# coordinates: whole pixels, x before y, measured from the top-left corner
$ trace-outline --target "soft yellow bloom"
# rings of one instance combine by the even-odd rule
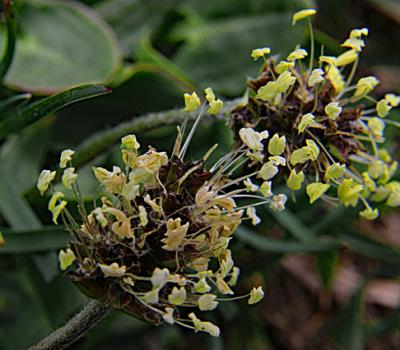
[[[398,107],[400,104],[400,96],[397,96],[391,93],[385,95],[385,98],[389,103],[392,107]]]
[[[205,278],[201,278],[200,280],[193,285],[193,288],[196,293],[206,293],[210,291],[211,289],[211,288],[207,283]]]
[[[290,174],[287,180],[287,185],[290,189],[295,190],[300,190],[303,182],[305,180],[305,176],[302,170],[298,174],[295,169],[292,169]]]
[[[348,39],[340,46],[350,48],[358,52],[361,52],[363,47],[366,45],[362,39],[352,38],[350,38]]]
[[[368,172],[370,176],[374,179],[376,179],[382,176],[384,171],[384,167],[385,165],[383,161],[379,160],[374,160],[372,161],[371,161],[368,167]]]
[[[150,205],[151,209],[156,212],[161,212],[161,207],[157,204],[155,200],[152,200],[150,196],[147,193],[144,197],[144,201],[149,205]]]
[[[174,309],[170,307],[166,307],[165,309],[165,313],[163,315],[163,320],[167,323],[171,325],[175,323],[173,316],[174,310]]]
[[[105,264],[99,264],[99,266],[105,277],[114,277],[118,278],[124,276],[124,275],[126,272],[126,266],[123,265],[119,266],[119,264],[115,262],[109,265]]]
[[[167,152],[158,152],[152,149],[149,150],[149,151],[142,155],[137,158],[136,163],[137,167],[144,168],[151,171],[152,172],[158,172],[158,170],[168,162],[168,157],[166,153]]]
[[[65,187],[69,189],[71,189],[73,184],[75,183],[78,177],[78,175],[74,172],[75,170],[75,168],[71,167],[65,169],[62,178],[62,182]]]
[[[386,99],[381,99],[376,105],[376,110],[379,117],[383,118],[387,116],[392,107],[391,108],[390,102]]]
[[[184,111],[189,112],[191,112],[197,109],[201,104],[201,102],[196,92],[194,92],[191,94],[186,93],[184,94],[185,106]]]
[[[258,132],[255,131],[251,128],[243,128],[239,130],[239,135],[242,141],[247,147],[253,151],[259,151],[263,150],[263,146],[262,141],[263,140],[269,137],[268,131]]]
[[[57,221],[59,216],[64,208],[66,207],[67,203],[66,201],[61,201],[57,206],[56,204],[59,200],[60,199],[64,197],[64,194],[61,192],[55,192],[51,198],[48,205],[48,209],[52,212],[53,217],[53,221],[57,226],[58,222]]]
[[[261,221],[261,219],[257,216],[256,211],[254,207],[248,207],[246,210],[246,212],[247,216],[251,219],[252,223],[254,226],[259,224]]]
[[[367,36],[369,31],[367,27],[366,29],[365,27],[361,29],[353,29],[350,34],[350,38],[354,38],[359,39],[363,36]]]
[[[140,185],[133,179],[130,180],[130,181],[124,184],[122,189],[121,194],[126,200],[130,201],[135,199],[140,193]]]
[[[39,176],[37,184],[37,186],[42,196],[44,192],[46,192],[50,184],[54,179],[56,175],[56,171],[44,170],[43,169]]]
[[[53,211],[56,206],[57,201],[65,196],[64,195],[62,192],[55,192],[52,196],[50,200],[49,199],[48,208],[51,211]]]
[[[320,56],[319,59],[320,62],[323,63],[328,63],[326,64],[331,65],[336,66],[337,64],[337,58],[333,56]]]
[[[306,50],[300,48],[295,50],[288,55],[287,60],[290,62],[297,60],[300,60],[306,57],[308,54]]]
[[[153,287],[159,288],[161,289],[167,282],[169,278],[170,274],[168,269],[166,268],[161,269],[157,267],[156,267],[153,272],[152,274],[151,281]]]
[[[392,181],[385,186],[390,192],[386,202],[386,206],[387,205],[391,207],[396,207],[400,206],[400,182],[394,181]]]
[[[260,187],[260,192],[263,196],[268,198],[269,197],[273,195],[272,190],[272,185],[271,181],[264,181]]]
[[[235,266],[232,270],[231,276],[227,283],[228,283],[229,286],[235,286],[237,283],[238,278],[240,273],[240,269],[239,268]]]
[[[210,294],[203,294],[198,300],[198,305],[200,310],[202,311],[206,311],[213,310],[218,306],[218,302],[216,300],[216,295]]]
[[[307,146],[305,146],[299,149],[295,150],[292,154],[290,160],[291,165],[295,165],[299,163],[304,163],[308,161],[308,160],[315,161],[318,157],[320,152],[318,147],[314,141],[310,139],[307,139],[306,142]]]
[[[192,321],[194,325],[196,331],[203,331],[215,337],[219,337],[220,333],[220,329],[215,325],[210,322],[206,322],[199,320],[193,312],[189,314],[189,317]]]
[[[137,150],[140,148],[140,144],[139,144],[135,135],[131,134],[122,138],[121,141],[122,146],[126,147],[128,149]]]
[[[340,178],[345,174],[346,170],[346,164],[334,163],[332,165],[328,166],[327,170],[326,168],[325,176],[324,177],[326,181],[339,179]]]
[[[280,74],[275,82],[278,93],[286,93],[289,88],[295,83],[296,79],[296,78],[290,71],[286,71],[281,74]]]
[[[72,160],[72,156],[75,152],[73,150],[69,149],[62,151],[60,158],[60,168],[64,168],[68,165],[66,164]]]
[[[331,102],[325,106],[325,111],[329,118],[333,120],[336,120],[339,116],[342,111],[342,106],[341,108],[338,102]]]
[[[186,291],[185,287],[181,287],[178,289],[177,287],[173,287],[172,291],[168,296],[168,300],[171,304],[176,305],[181,305],[185,302],[186,298]]]
[[[173,251],[177,250],[180,246],[188,230],[189,226],[189,222],[183,225],[181,223],[181,218],[174,219],[170,218],[167,222],[166,226],[168,231],[165,233],[165,237],[160,241],[164,243],[162,248],[169,251]]]
[[[76,257],[73,251],[69,248],[68,248],[64,251],[65,250],[60,250],[58,258],[60,265],[61,270],[66,270],[76,259]]]
[[[274,155],[272,156],[277,156],[281,155],[284,151],[286,143],[286,139],[285,136],[278,137],[280,136],[278,134],[274,134],[274,135],[270,140],[268,144],[268,150],[269,154]]]
[[[278,172],[279,171],[277,166],[275,166],[273,161],[268,161],[267,163],[263,164],[263,165],[259,171],[258,173],[258,177],[260,177],[264,180],[269,180],[273,178]]]
[[[298,128],[298,134],[299,134],[304,132],[306,128],[311,127],[318,127],[321,125],[318,123],[314,121],[315,117],[312,113],[308,113],[302,116],[297,128]]]
[[[214,115],[218,113],[222,108],[223,107],[223,103],[221,99],[216,100],[215,95],[212,89],[210,88],[206,88],[205,91],[206,95],[205,97],[206,99],[209,103],[210,108],[206,111],[210,114]]]
[[[285,204],[287,200],[287,196],[284,194],[278,194],[280,195],[275,195],[272,197],[272,201],[270,204],[270,208],[274,210],[280,211],[285,209]]]
[[[105,227],[108,225],[108,221],[104,215],[102,209],[100,208],[96,208],[93,212],[97,221],[99,222],[100,226],[104,228]]]
[[[142,298],[143,301],[149,304],[157,304],[159,301],[159,293],[160,289],[159,288],[155,288],[151,290],[143,295]]]
[[[308,86],[311,87],[312,87],[324,81],[324,76],[323,78],[324,73],[322,69],[318,68],[313,70],[312,71],[308,80]]]
[[[312,204],[317,200],[322,197],[323,194],[329,189],[330,185],[318,182],[314,182],[316,183],[311,183],[307,185],[306,190],[308,197],[309,195],[310,200],[310,204]]]
[[[257,94],[256,97],[264,101],[271,102],[276,98],[279,93],[276,86],[276,81],[268,81],[267,84],[261,87],[257,90]]]
[[[113,215],[117,220],[118,221],[113,222],[111,226],[112,231],[118,236],[121,238],[133,238],[134,236],[134,232],[131,225],[131,221],[129,217],[126,217],[125,213],[122,211],[115,208],[105,208],[104,207],[103,212]]]
[[[119,193],[121,192],[125,182],[125,177],[120,168],[114,165],[112,173],[109,171],[101,167],[92,167],[94,174],[98,181],[104,185],[108,191],[115,193]]]
[[[259,288],[253,287],[253,288],[250,293],[250,296],[248,302],[249,305],[255,304],[262,300],[264,296],[264,292],[261,286],[257,287]]]
[[[259,186],[254,184],[251,180],[250,178],[243,181],[244,186],[245,185],[247,193],[248,192],[257,192],[259,190]]]
[[[363,172],[362,175],[364,183],[364,187],[368,190],[371,191],[375,191],[376,187],[376,185],[373,179],[369,176],[368,172]]]
[[[349,178],[350,179],[344,179],[338,188],[338,197],[341,203],[346,206],[353,206],[353,207],[357,205],[360,195],[364,188],[363,185],[355,183],[353,179]]]
[[[368,76],[370,77],[365,77],[360,79],[357,83],[356,86],[356,90],[354,94],[354,98],[359,98],[366,95],[372,91],[378,84],[379,83],[378,79],[372,76]]]
[[[360,216],[368,220],[372,220],[376,219],[379,215],[379,213],[378,209],[373,209],[369,207],[359,213]]]
[[[275,67],[275,71],[279,74],[280,74],[290,69],[290,68],[295,66],[295,64],[294,62],[280,61]]]
[[[358,54],[356,50],[349,50],[345,52],[337,57],[336,67],[337,66],[339,67],[347,65],[353,62],[358,58]]]
[[[316,10],[314,9],[303,9],[305,10],[301,10],[295,13],[292,18],[292,25],[295,25],[297,21],[301,20],[302,19],[307,18],[316,14]]]
[[[271,51],[270,48],[266,47],[263,48],[253,49],[251,53],[251,57],[256,61],[258,58],[263,57],[266,55],[270,54]]]
[[[224,280],[220,274],[216,274],[216,284],[218,289],[220,293],[226,295],[226,294],[230,294],[230,295],[234,294],[233,292],[228,285]]]
[[[144,206],[141,205],[138,207],[139,211],[140,226],[145,227],[148,223],[147,211],[146,210]]]
[[[368,126],[372,135],[376,138],[378,139],[382,138],[385,126],[385,124],[380,118],[374,117],[368,120]]]
[[[339,93],[342,91],[345,85],[345,82],[342,75],[340,71],[336,66],[332,65],[331,65],[326,68],[326,76],[333,86],[336,92]]]

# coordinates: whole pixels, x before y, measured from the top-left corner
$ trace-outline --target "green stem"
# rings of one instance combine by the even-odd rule
[[[0,65],[0,81],[3,81],[3,79],[7,73],[9,68],[11,65],[14,56],[16,39],[16,25],[13,14],[11,0],[3,0],[3,11],[5,18],[7,34],[6,38],[6,42],[4,50],[4,54],[1,60]]]

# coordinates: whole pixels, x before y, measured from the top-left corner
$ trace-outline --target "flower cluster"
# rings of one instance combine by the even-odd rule
[[[368,34],[368,28],[351,30],[349,37],[341,44],[346,50],[337,57],[321,54],[316,60],[312,26],[310,17],[316,13],[313,8],[297,12],[293,17],[293,24],[300,20],[307,19],[309,23],[311,41],[310,52],[298,47],[283,60],[265,57],[271,53],[269,48],[254,49],[250,56],[254,59],[264,58],[264,63],[259,77],[248,81],[249,97],[247,104],[239,106],[231,112],[230,119],[240,144],[247,144],[253,151],[247,155],[255,163],[259,162],[265,180],[271,179],[278,174],[284,175],[288,187],[295,192],[305,186],[311,204],[322,197],[330,202],[354,207],[361,201],[365,207],[360,212],[361,216],[367,219],[375,219],[380,213],[370,204],[383,202],[390,207],[400,206],[400,183],[393,180],[399,164],[390,155],[384,144],[384,131],[387,124],[399,127],[400,123],[388,118],[391,109],[400,105],[400,97],[393,94],[387,94],[378,101],[370,95],[379,82],[377,78],[370,76],[364,77],[353,83],[361,51],[365,45],[364,39]],[[269,130],[272,137],[266,138],[266,132],[259,134],[256,130]],[[251,147],[248,140],[253,134]]]
[[[199,116],[185,138],[186,121],[180,129],[171,155],[151,148],[141,154],[139,143],[135,135],[127,135],[121,139],[121,153],[124,169],[114,165],[111,171],[101,167],[93,168],[94,175],[101,185],[103,193],[89,212],[81,197],[73,162],[73,150],[62,151],[60,162],[60,170],[64,187],[74,192],[80,216],[78,220],[70,212],[63,193],[53,189],[52,182],[56,176],[56,171],[42,170],[37,186],[41,193],[53,192],[48,205],[55,223],[62,219],[74,239],[59,254],[60,267],[88,296],[110,304],[130,314],[156,324],[163,323],[176,324],[199,331],[204,331],[214,336],[219,336],[219,327],[209,322],[200,320],[193,310],[213,310],[223,301],[244,298],[248,298],[248,304],[258,303],[264,295],[261,287],[254,287],[248,294],[232,298],[239,274],[239,268],[235,266],[229,246],[233,234],[242,221],[248,219],[255,225],[261,220],[256,216],[255,206],[268,203],[277,209],[283,209],[286,197],[282,195],[273,196],[269,182],[264,182],[259,186],[252,183],[252,176],[265,177],[261,171],[245,177],[234,177],[241,159],[247,160],[246,154],[256,158],[263,147],[260,141],[269,135],[265,132],[259,133],[244,129],[242,133],[247,144],[227,154],[210,167],[206,167],[206,161],[217,145],[213,146],[199,161],[185,161],[185,153],[203,113],[216,114],[222,107],[222,101],[216,98],[211,89],[206,89],[204,104],[196,94],[185,94],[185,111],[199,110]],[[241,206],[236,203],[245,200]],[[277,156],[276,163],[282,162]],[[261,194],[247,193],[256,191]]]

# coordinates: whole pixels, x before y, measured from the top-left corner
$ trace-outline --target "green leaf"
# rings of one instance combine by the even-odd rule
[[[40,0],[32,0],[24,3],[19,12],[18,20],[19,30],[17,39],[18,43],[12,64],[4,82],[6,86],[16,90],[28,91],[35,94],[48,95],[82,84],[93,83],[105,83],[109,80],[120,63],[120,54],[113,33],[103,21],[89,8],[76,2]],[[1,33],[2,38],[5,33]]]
[[[327,251],[317,255],[316,260],[316,267],[321,280],[325,288],[331,288],[333,280],[335,276],[336,269],[338,264],[338,255],[336,251]]]
[[[3,56],[0,62],[0,81],[2,82],[4,77],[7,73],[11,65],[14,56],[16,39],[16,24],[14,10],[12,1],[3,1],[3,10],[5,21],[5,27],[6,31],[5,36],[5,42],[3,50]]]
[[[52,96],[42,99],[23,108],[14,113],[9,113],[0,123],[0,139],[3,138],[9,134],[17,131],[62,108],[73,103],[93,97],[105,94],[110,92],[110,90],[100,85],[88,84],[73,88]]]
[[[360,350],[364,349],[363,313],[363,289],[361,289],[354,295],[353,295],[349,302],[337,317],[331,331],[336,343],[338,350]]]
[[[271,48],[273,55],[280,54],[284,56],[293,49],[297,44],[301,44],[305,31],[301,24],[293,28],[290,23],[290,15],[270,13],[256,16],[247,16],[215,19],[211,20],[200,20],[196,18],[181,25],[171,34],[171,38],[177,41],[186,41],[174,58],[174,62],[190,75],[201,87],[212,86],[214,90],[234,97],[244,92],[246,77],[256,75],[260,67],[260,63],[254,63],[250,56],[251,50],[255,48],[267,46]]]
[[[44,227],[36,230],[10,231],[4,231],[3,235],[6,243],[0,250],[0,254],[12,254],[31,253],[53,251],[65,247],[70,237],[70,236],[64,227],[54,227],[52,226],[48,227]]]
[[[235,235],[240,241],[245,243],[258,250],[263,251],[279,253],[295,253],[316,252],[320,252],[332,250],[334,248],[339,246],[339,242],[335,240],[315,240],[308,242],[297,242],[274,239],[268,238],[261,234],[257,233],[242,225],[236,231]]]

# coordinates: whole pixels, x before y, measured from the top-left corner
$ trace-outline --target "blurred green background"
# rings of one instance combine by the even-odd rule
[[[14,2],[12,18],[8,20],[4,1],[0,38],[1,50],[6,51],[6,28],[11,24],[16,35],[15,55],[1,86],[2,99],[18,96],[14,102],[5,105],[0,102],[0,229],[4,234],[6,245],[0,249],[0,349],[24,349],[50,333],[77,312],[88,301],[68,279],[62,276],[57,265],[57,250],[64,246],[68,237],[62,229],[52,226],[46,202],[33,188],[40,169],[53,167],[61,150],[66,148],[81,149],[85,141],[98,146],[87,160],[83,155],[80,170],[83,193],[89,201],[96,188],[89,173],[92,165],[112,163],[118,156],[118,148],[104,136],[111,135],[123,122],[133,126],[136,118],[147,113],[183,107],[182,93],[211,86],[219,96],[230,99],[243,96],[247,77],[255,77],[260,66],[249,57],[251,49],[265,46],[284,56],[298,44],[308,47],[308,32],[302,25],[291,27],[291,15],[299,9],[313,7],[319,9],[315,21],[317,45],[324,45],[325,52],[336,55],[351,29],[367,26],[370,30],[358,75],[374,74],[382,81],[376,93],[378,97],[388,92],[400,93],[400,0],[394,0],[116,0],[56,1],[44,0],[21,1]],[[354,210],[328,207],[323,203],[311,206],[302,193],[282,213],[259,210],[264,222],[256,228],[241,226],[233,245],[237,264],[241,269],[240,292],[259,282],[264,285],[266,295],[262,303],[252,307],[243,302],[225,304],[205,317],[221,326],[222,336],[218,339],[170,326],[153,327],[116,311],[72,349],[216,349],[400,349],[400,211],[385,211],[383,217],[373,224],[358,220]],[[223,120],[203,123],[190,151],[191,155],[201,154],[217,141],[226,150],[233,142]],[[175,125],[149,129],[145,124],[138,136],[141,144],[169,150],[174,140]],[[57,106],[106,91],[93,87],[47,101],[44,97],[84,83],[100,83],[112,88],[112,93],[76,103],[56,112]],[[397,129],[388,129],[391,150],[399,160],[400,135]],[[392,115],[400,121],[399,111]]]

